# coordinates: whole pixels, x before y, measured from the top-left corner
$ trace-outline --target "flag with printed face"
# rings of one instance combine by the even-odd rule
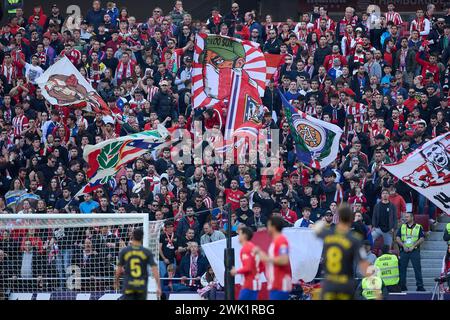
[[[121,167],[129,162],[134,160],[146,153],[162,147],[165,142],[166,138],[169,134],[166,128],[158,124],[158,129],[145,131],[125,136],[115,139],[109,139],[98,144],[94,145],[87,145],[84,150],[83,155],[84,160],[89,164],[89,168],[87,172],[87,176],[89,180],[88,184],[79,191],[76,196],[90,192],[109,182],[115,175]]]
[[[283,104],[286,118],[289,124],[291,133],[294,139],[295,146],[298,159],[307,165],[316,168],[323,168],[329,165],[332,161],[336,160],[339,150],[339,146],[340,138],[343,132],[341,128],[335,125],[310,116],[292,106],[287,100],[281,91],[279,91],[280,96]]]
[[[427,142],[420,147],[393,164],[385,164],[384,166],[388,171],[401,180],[426,197],[446,213],[450,215],[450,131]]]
[[[266,63],[265,58],[258,44],[253,42],[230,37],[207,34],[197,34],[195,43],[193,65],[192,79],[193,83],[192,90],[194,108],[207,107],[211,107],[220,102],[228,103],[231,99],[232,93],[232,85],[236,86],[237,84],[235,77],[236,73],[241,74],[244,80],[238,84],[249,84],[255,88],[257,93],[256,96],[263,96],[266,84]]]
[[[77,108],[82,108],[87,111],[91,111],[95,113],[111,114],[110,108],[96,91],[81,74],[67,57],[65,56],[47,69],[36,81],[42,91],[43,95],[48,102],[53,105],[64,106],[69,106]]]

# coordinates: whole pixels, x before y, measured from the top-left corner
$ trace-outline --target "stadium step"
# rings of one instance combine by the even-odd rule
[[[423,278],[424,286],[424,288],[428,291],[432,291],[432,290],[434,287],[435,283],[434,278]],[[416,291],[417,287],[416,288],[416,283],[415,278],[408,278],[407,283],[408,292],[409,291]]]
[[[423,278],[434,278],[439,277],[439,276],[441,272],[441,268],[436,266],[432,266],[424,264],[422,264],[422,274]],[[414,278],[414,272],[412,267],[408,267],[407,272],[408,277]]]
[[[443,241],[443,232],[431,232],[427,235],[429,236],[426,236],[426,240],[432,241],[436,240],[437,241]]]
[[[439,222],[435,224],[431,227],[432,231],[437,232],[443,232],[445,229],[447,222]],[[439,220],[443,219],[442,216]],[[443,218],[446,219],[447,219],[447,217]]]
[[[429,250],[439,250],[444,253],[445,253],[446,250],[448,246],[447,246],[446,242],[442,240],[442,237],[440,241],[426,241],[422,244],[421,249],[422,252]]]
[[[450,215],[441,215],[438,219],[439,222],[444,223],[450,223]]]
[[[438,259],[441,263],[444,255],[445,255],[445,251],[443,252],[440,250],[423,250],[421,253],[421,258],[422,260],[429,259]]]

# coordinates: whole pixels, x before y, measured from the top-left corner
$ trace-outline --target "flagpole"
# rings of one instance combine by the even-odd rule
[[[232,247],[232,236],[231,228],[232,230],[231,221],[231,211],[230,204],[225,204],[224,209],[227,213],[227,227],[226,248],[224,251],[225,273],[225,300],[234,300],[234,295],[235,297],[234,290],[235,282],[233,277],[230,272],[234,265],[234,250]]]
[[[66,210],[67,212],[67,210],[69,207],[69,206],[75,198],[77,196],[73,196],[69,201],[64,207]]]

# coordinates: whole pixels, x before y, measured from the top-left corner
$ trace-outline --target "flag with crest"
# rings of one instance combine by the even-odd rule
[[[310,116],[292,106],[281,91],[279,91],[280,96],[284,107],[285,115],[290,127],[290,131],[293,137],[298,159],[310,167],[319,169],[324,168],[336,159],[339,151],[339,146],[340,138],[343,132],[341,128],[335,125]]]

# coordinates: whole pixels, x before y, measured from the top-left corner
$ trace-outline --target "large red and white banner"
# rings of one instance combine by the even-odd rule
[[[228,104],[237,91],[232,91],[232,87],[241,86],[253,86],[256,91],[256,96],[264,96],[266,76],[266,60],[258,44],[250,41],[230,37],[200,33],[196,35],[193,60],[192,84],[193,108],[210,107],[222,102]]]
[[[422,146],[395,163],[385,165],[385,168],[394,175],[426,197],[442,210],[446,213],[450,215],[450,131],[437,137],[429,141]]]

